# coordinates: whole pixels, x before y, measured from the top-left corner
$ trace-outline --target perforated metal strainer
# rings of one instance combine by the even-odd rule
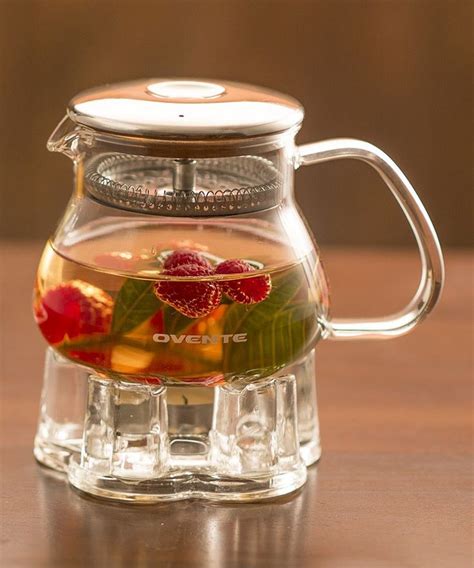
[[[243,156],[195,160],[187,159],[172,159],[122,154],[103,154],[91,162],[88,166],[85,178],[87,190],[92,197],[105,204],[132,211],[167,216],[207,216],[240,214],[269,208],[277,204],[281,198],[281,185],[279,172],[269,160],[254,156]]]

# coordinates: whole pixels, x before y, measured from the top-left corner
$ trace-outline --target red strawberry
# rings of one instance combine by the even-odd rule
[[[178,281],[165,280],[154,283],[154,292],[157,297],[164,302],[172,306],[178,311],[184,315],[191,318],[196,318],[208,315],[212,311],[219,306],[222,296],[221,290],[219,285],[213,282],[207,281],[184,280]],[[190,277],[209,276],[213,274],[212,268],[207,267],[194,264],[186,264],[164,270],[163,275],[183,277]]]
[[[164,331],[164,316],[163,311],[164,310],[160,309],[151,317],[149,322],[150,326],[154,333],[163,333]]]
[[[247,304],[251,304],[260,302],[264,300],[269,296],[271,289],[271,279],[268,274],[259,276],[237,280],[222,281],[221,286],[224,292],[233,300],[238,303]],[[255,271],[255,268],[244,260],[234,259],[230,259],[220,263],[216,268],[215,274],[229,274],[246,273]]]
[[[110,364],[110,356],[109,349],[107,348],[102,351],[97,350],[63,350],[64,354],[80,363],[88,364],[99,367],[108,367]]]
[[[48,342],[54,344],[85,334],[106,333],[109,329],[112,317],[113,300],[108,294],[99,288],[80,280],[72,280],[49,289],[42,297],[34,307],[35,317],[42,333]]]
[[[195,265],[202,266],[206,268],[211,268],[211,266],[207,259],[198,252],[188,248],[180,248],[171,253],[166,259],[164,263],[164,269],[167,270],[171,269],[177,266],[189,264]]]

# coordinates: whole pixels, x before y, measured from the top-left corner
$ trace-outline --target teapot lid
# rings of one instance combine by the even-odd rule
[[[68,117],[77,124],[107,133],[177,142],[233,141],[270,135],[276,135],[300,124],[303,118],[303,107],[296,99],[272,90],[236,82],[198,79],[151,78],[102,86],[81,92],[70,101],[68,108]]]

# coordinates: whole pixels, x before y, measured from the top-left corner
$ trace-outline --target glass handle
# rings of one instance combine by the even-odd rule
[[[439,241],[432,223],[420,199],[406,177],[397,165],[380,149],[369,143],[353,139],[331,139],[324,141],[302,145],[296,148],[295,169],[301,165],[310,165],[343,158],[356,159],[367,163],[375,169],[394,195],[403,211],[415,235],[421,258],[421,277],[419,286],[413,298],[402,311],[383,318],[361,320],[357,319],[346,320],[334,319],[328,323],[328,337],[332,339],[363,339],[370,338],[379,339],[397,337],[407,333],[425,317],[438,302],[444,281],[444,263]]]

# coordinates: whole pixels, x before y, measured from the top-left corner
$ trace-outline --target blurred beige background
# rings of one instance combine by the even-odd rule
[[[0,0],[0,114],[1,236],[9,238],[45,238],[53,230],[71,192],[71,169],[68,159],[45,151],[45,141],[63,114],[67,102],[76,92],[97,84],[149,76],[187,76],[224,78],[259,84],[289,93],[301,100],[306,108],[306,120],[297,140],[301,143],[339,136],[363,138],[381,147],[396,160],[411,180],[429,210],[444,245],[469,245],[472,233],[472,9],[469,1],[406,0],[311,1],[289,0],[162,1],[155,0]],[[371,170],[361,164],[339,162],[305,169],[296,174],[298,199],[319,241],[330,244],[411,244],[412,236],[393,198]]]

